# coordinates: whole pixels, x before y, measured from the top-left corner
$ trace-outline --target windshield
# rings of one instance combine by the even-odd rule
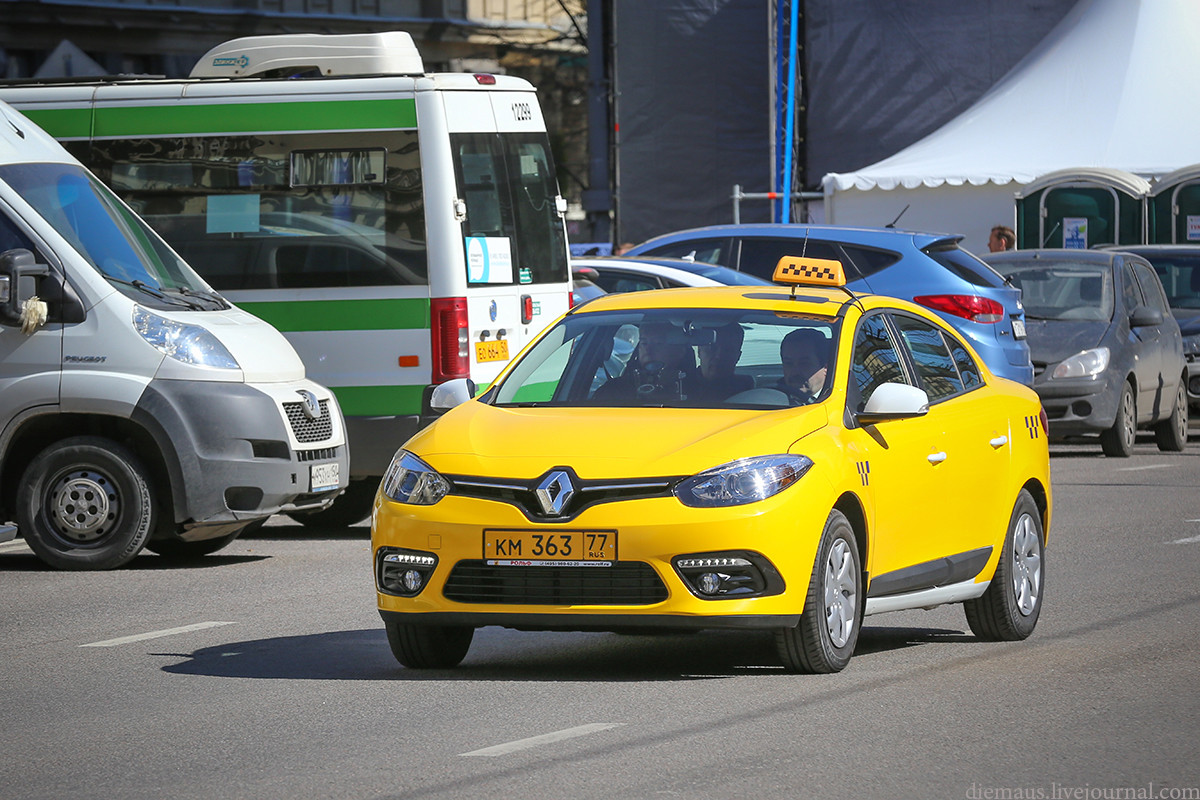
[[[68,164],[13,164],[0,167],[0,177],[19,194],[94,268],[125,293],[151,306],[197,308],[225,307],[225,303],[214,296],[200,278],[140,219],[119,202],[111,192],[80,167]]]
[[[568,316],[557,324],[524,355],[490,395],[490,401],[499,406],[637,406],[717,408],[778,408],[809,404],[823,399],[831,384],[839,320],[834,318],[731,309],[647,309],[634,311],[584,313]]]
[[[464,228],[469,284],[519,284],[568,282],[568,269],[565,229],[557,207],[558,189],[548,139],[545,133],[472,133],[450,135],[456,174],[467,212]]]
[[[1110,321],[1114,310],[1114,295],[1111,270],[1105,265],[1039,260],[1024,262],[1005,262],[1002,266],[1011,282],[1021,290],[1026,317],[1054,320],[1077,320]]]

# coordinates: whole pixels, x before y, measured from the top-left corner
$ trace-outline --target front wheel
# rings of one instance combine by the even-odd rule
[[[1103,452],[1109,457],[1127,457],[1131,456],[1136,437],[1137,420],[1135,399],[1132,385],[1126,381],[1123,386],[1114,423],[1111,428],[1101,433],[1100,438]]]
[[[244,533],[253,531],[262,526],[262,520],[250,524],[230,534],[213,538],[197,541],[185,541],[177,538],[161,539],[153,539],[147,542],[146,549],[156,553],[165,558],[172,560],[185,561],[209,555],[226,547]]]
[[[1154,431],[1158,447],[1161,451],[1170,452],[1179,452],[1184,450],[1187,444],[1189,420],[1188,415],[1188,400],[1186,392],[1186,374],[1180,379],[1170,417],[1155,424]]]
[[[801,618],[797,626],[777,631],[775,635],[777,649],[785,668],[792,672],[829,673],[840,671],[847,665],[855,648],[860,629],[863,607],[862,575],[860,555],[852,526],[841,512],[834,510],[827,520],[819,546]]]
[[[987,641],[1016,641],[1026,639],[1033,631],[1039,618],[1044,594],[1044,540],[1041,514],[1028,490],[1021,490],[1014,508],[1002,552],[990,585],[981,597],[963,602],[969,627],[976,636]]]
[[[380,478],[368,478],[351,481],[344,492],[325,510],[310,512],[289,512],[288,516],[305,527],[316,530],[326,530],[351,526],[365,519],[371,513]]]
[[[405,667],[420,669],[439,669],[457,666],[465,657],[473,638],[474,628],[453,626],[407,625],[386,620],[385,625],[389,644],[397,661]]]
[[[52,444],[34,458],[26,469],[17,493],[17,524],[29,547],[46,563],[61,570],[108,570],[126,564],[142,550],[153,527],[157,511],[148,470],[132,451],[116,442],[99,437],[78,436]]]

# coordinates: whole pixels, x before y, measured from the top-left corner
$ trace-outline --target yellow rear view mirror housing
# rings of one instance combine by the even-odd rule
[[[794,256],[785,256],[779,260],[773,275],[773,282],[790,286],[807,286],[837,288],[844,287],[846,283],[844,267],[840,261],[832,259],[825,259]]]

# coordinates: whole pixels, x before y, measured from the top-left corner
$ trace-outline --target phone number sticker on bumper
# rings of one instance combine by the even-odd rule
[[[340,465],[336,461],[331,463],[313,464],[310,468],[310,492],[318,492],[337,488],[340,480]]]
[[[612,530],[594,531],[538,531],[510,530],[484,530],[483,557],[489,566],[570,566],[611,567],[617,558],[617,532]]]

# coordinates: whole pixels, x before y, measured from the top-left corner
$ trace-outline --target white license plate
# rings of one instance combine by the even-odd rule
[[[1026,338],[1026,329],[1024,321],[1019,319],[1012,319],[1012,326],[1015,339],[1022,339]]]
[[[310,492],[319,492],[337,488],[340,480],[340,465],[336,462],[331,463],[313,464],[310,468]]]

